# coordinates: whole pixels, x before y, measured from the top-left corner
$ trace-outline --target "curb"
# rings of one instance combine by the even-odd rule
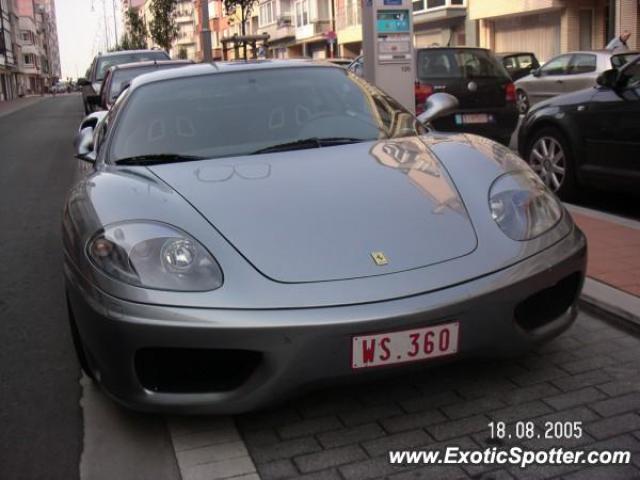
[[[599,281],[586,277],[585,282],[579,302],[589,310],[602,314],[604,320],[633,334],[640,336],[640,298],[617,289]]]

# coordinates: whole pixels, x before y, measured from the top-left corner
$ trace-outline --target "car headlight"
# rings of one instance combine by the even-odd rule
[[[106,227],[93,237],[87,245],[87,254],[95,266],[111,277],[129,284],[145,288],[178,291],[209,291],[219,288],[223,282],[222,272],[218,264],[211,254],[194,239],[183,232],[166,224],[151,222],[117,223]]]
[[[492,217],[507,236],[516,241],[522,241],[534,238],[551,229],[562,218],[562,207],[556,198],[552,195],[534,172],[524,171],[518,171],[505,174],[497,178],[492,184],[489,194],[489,204]]]

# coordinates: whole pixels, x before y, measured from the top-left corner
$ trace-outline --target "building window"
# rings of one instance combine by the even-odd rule
[[[421,11],[425,9],[425,0],[419,0],[411,2],[413,3],[413,10],[414,12],[419,11]]]
[[[276,20],[275,15],[275,2],[272,0],[267,2],[260,5],[259,16],[259,26],[261,27],[275,23]]]
[[[24,63],[27,65],[35,65],[35,58],[33,54],[24,54],[23,57]]]
[[[302,0],[295,3],[296,19],[296,27],[301,27],[306,25],[310,23],[309,20],[309,0]]]
[[[427,9],[437,8],[441,7],[444,7],[446,3],[446,0],[427,0]]]

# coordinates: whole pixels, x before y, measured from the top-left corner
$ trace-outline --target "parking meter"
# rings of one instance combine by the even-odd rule
[[[415,104],[414,85],[415,79],[413,55],[413,45],[412,0],[363,0],[362,18],[363,38],[364,78],[392,96],[411,112],[415,112]]]

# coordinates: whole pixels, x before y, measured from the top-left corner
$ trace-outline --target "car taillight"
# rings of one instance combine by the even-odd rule
[[[419,82],[415,82],[415,94],[416,114],[421,114],[424,110],[424,105],[428,97],[433,93],[433,89],[432,85],[428,84],[422,84]]]
[[[515,83],[508,83],[505,88],[505,100],[508,102],[515,102],[516,100],[516,88],[514,84]]]

